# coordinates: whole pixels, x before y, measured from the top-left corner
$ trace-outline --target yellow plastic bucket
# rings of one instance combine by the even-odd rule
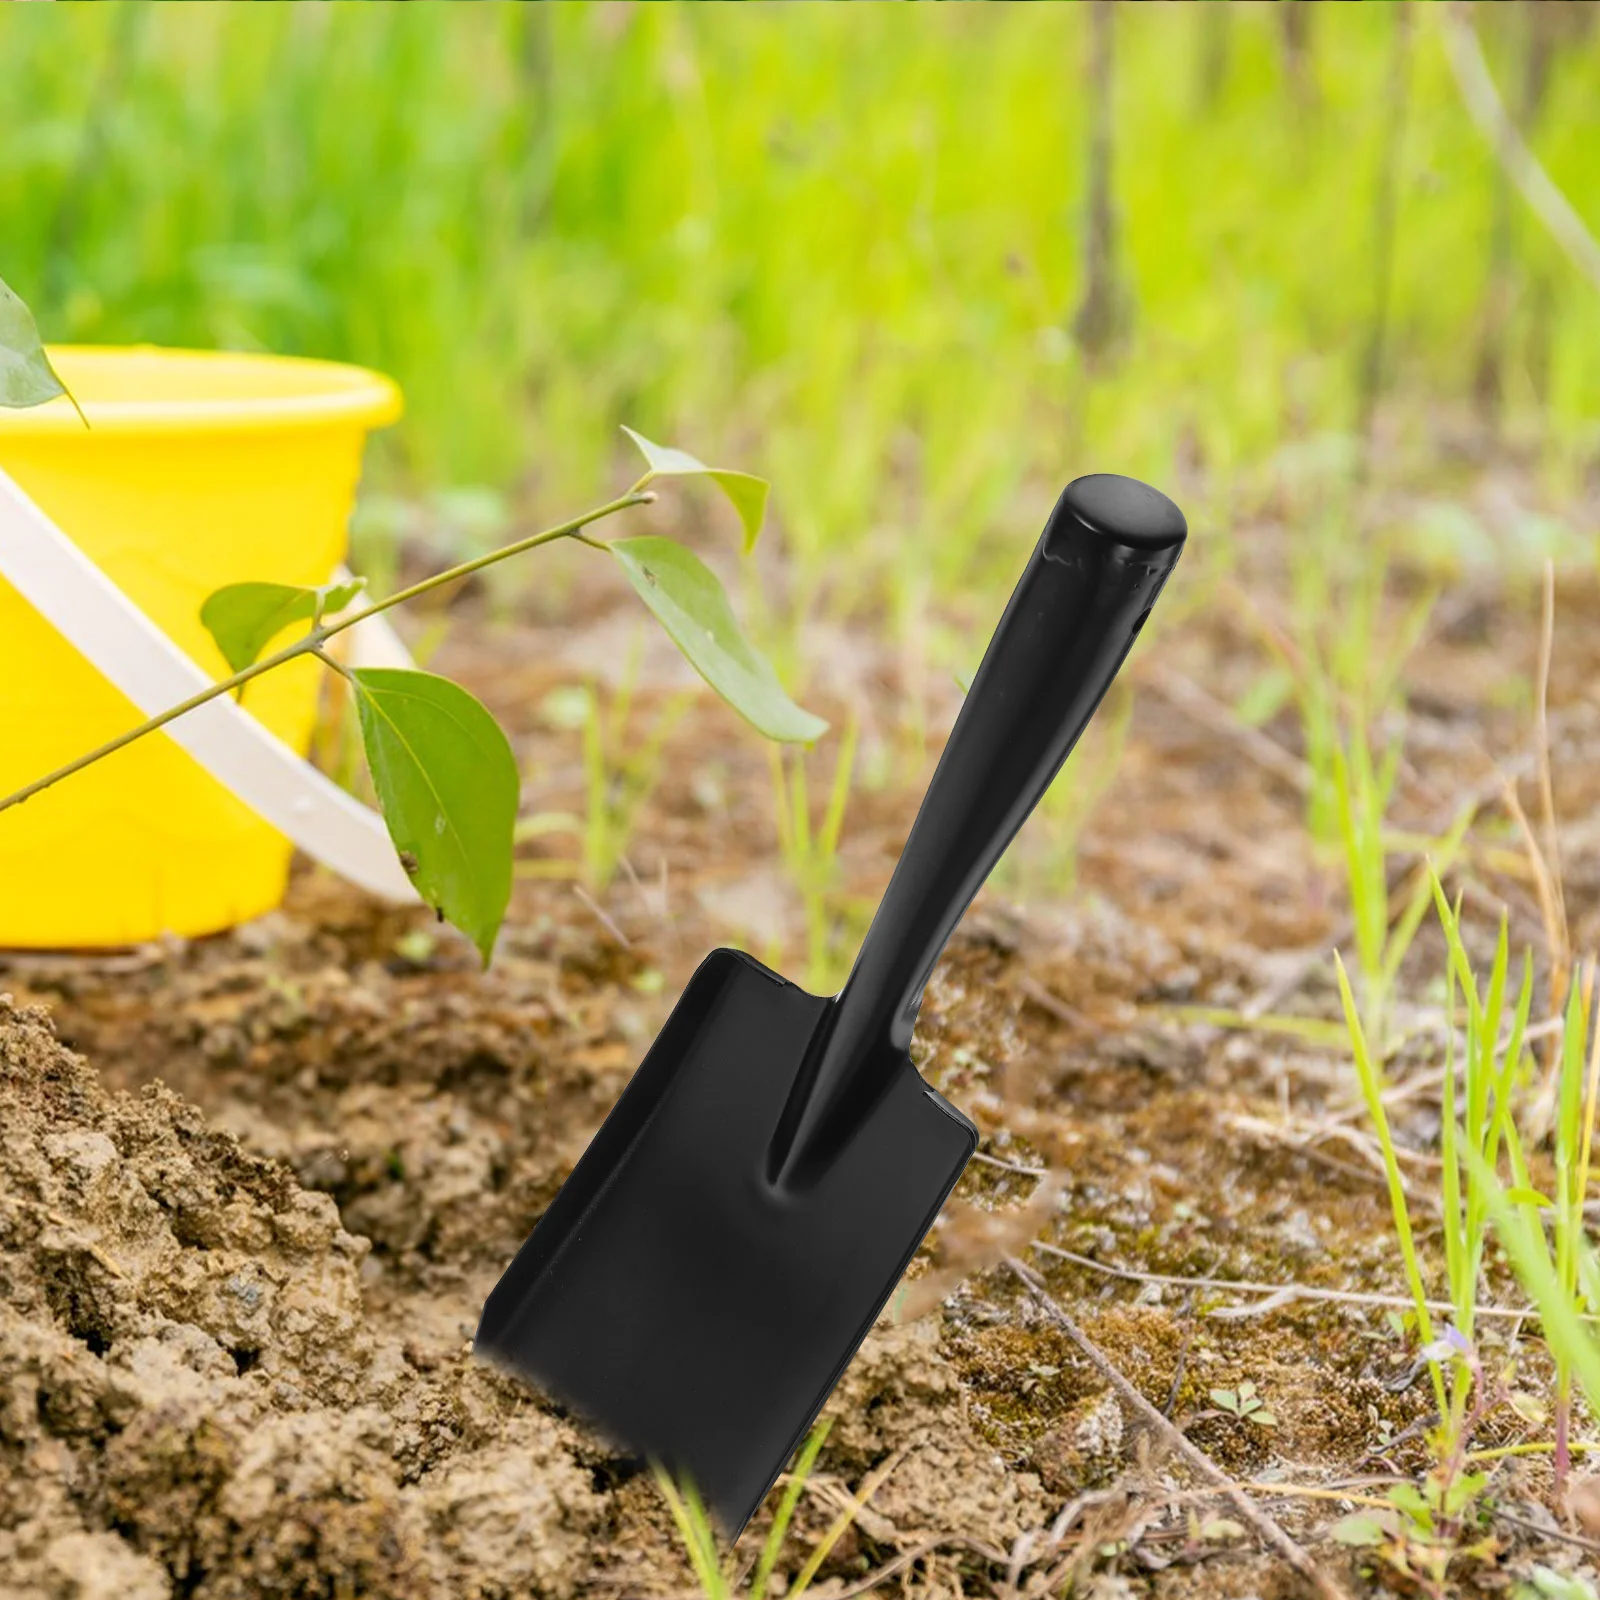
[[[201,669],[220,677],[229,670],[198,618],[205,597],[224,583],[255,580],[311,585],[326,582],[342,559],[366,434],[400,414],[400,392],[381,375],[334,363],[259,355],[139,348],[64,347],[49,354],[92,425],[87,431],[64,399],[33,410],[0,410],[0,467]],[[159,732],[0,815],[0,947],[120,946],[170,933],[193,936],[229,927],[276,906],[284,893],[292,846]],[[61,637],[11,586],[0,579],[0,795],[11,792],[144,720],[138,710]],[[305,659],[252,683],[245,704],[268,728],[304,756],[316,718],[319,667]]]

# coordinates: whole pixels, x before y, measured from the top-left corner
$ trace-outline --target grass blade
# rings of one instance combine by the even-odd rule
[[[1572,1296],[1565,1291],[1537,1221],[1512,1203],[1494,1173],[1470,1150],[1467,1159],[1475,1166],[1495,1230],[1523,1286],[1540,1313],[1546,1340],[1557,1360],[1569,1366],[1578,1377],[1592,1408],[1600,1408],[1600,1348],[1584,1325]]]
[[[850,1504],[841,1512],[815,1547],[784,1600],[799,1600],[808,1588],[837,1542],[854,1522],[859,1513],[903,1458],[904,1450],[899,1450],[866,1476]]]
[[[728,1587],[717,1558],[714,1535],[697,1494],[688,1486],[682,1494],[666,1470],[658,1465],[654,1469],[655,1481],[667,1504],[706,1600],[728,1600]]]
[[[1380,1144],[1392,1213],[1409,1289],[1412,1296],[1421,1342],[1425,1345],[1433,1343],[1432,1323],[1427,1303],[1428,1297],[1418,1260],[1403,1181],[1382,1097],[1385,1087],[1380,1070],[1372,1059],[1343,961],[1335,951],[1335,963],[1341,999],[1364,1100]],[[1429,1363],[1440,1415],[1445,1415],[1447,1404],[1443,1378],[1437,1362]]]
[[[790,1524],[807,1480],[831,1426],[831,1419],[825,1419],[814,1428],[805,1442],[795,1463],[754,1571],[749,1592],[751,1600],[763,1600]]]

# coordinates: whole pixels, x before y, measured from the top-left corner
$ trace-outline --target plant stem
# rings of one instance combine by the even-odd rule
[[[1552,1441],[1531,1441],[1514,1445],[1472,1450],[1465,1453],[1463,1460],[1469,1462],[1488,1462],[1520,1457],[1552,1454],[1556,1447]],[[1572,1455],[1593,1453],[1600,1449],[1600,1442],[1570,1440],[1568,1448]]]
[[[1571,1470],[1572,1452],[1570,1437],[1571,1393],[1571,1373],[1567,1363],[1558,1361],[1553,1458],[1554,1495],[1558,1504],[1564,1500],[1567,1479]]]
[[[655,500],[642,481],[627,493],[563,523],[433,575],[330,623],[315,625],[304,637],[222,680],[0,800],[1,813],[194,710],[303,654],[323,655],[322,647],[328,639],[378,614],[515,555],[562,538],[577,535],[584,528],[615,513]]]

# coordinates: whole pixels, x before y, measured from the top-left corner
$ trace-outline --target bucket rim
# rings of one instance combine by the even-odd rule
[[[212,350],[154,345],[50,344],[45,349],[90,421],[88,431],[71,403],[63,396],[33,408],[0,410],[0,439],[48,436],[76,436],[91,444],[97,438],[208,432],[262,433],[341,425],[375,428],[394,422],[404,409],[401,391],[391,378],[360,366],[317,358],[258,352]],[[204,382],[196,382],[194,394],[168,393],[149,398],[95,397],[91,370],[160,362],[170,379],[173,369],[189,369],[198,379],[227,367],[236,372],[270,372],[280,380],[259,394],[206,393]],[[282,379],[296,375],[304,382],[286,388]]]

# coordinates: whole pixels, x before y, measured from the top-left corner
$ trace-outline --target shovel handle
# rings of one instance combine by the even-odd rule
[[[1184,515],[1164,494],[1135,479],[1102,473],[1076,479],[1061,495],[989,644],[858,958],[775,1140],[775,1176],[825,1157],[880,1086],[876,1081],[909,1045],[926,981],[961,916],[1074,747],[1132,646],[1185,543]]]

